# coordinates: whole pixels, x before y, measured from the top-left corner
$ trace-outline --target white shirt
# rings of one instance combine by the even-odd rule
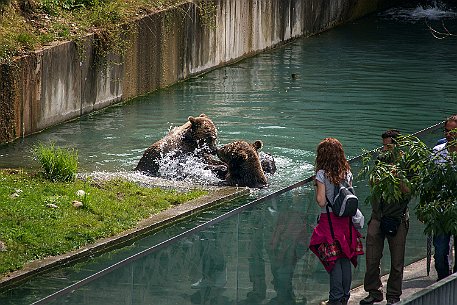
[[[447,161],[448,155],[448,151],[446,147],[447,142],[442,144],[437,145],[433,148],[433,152],[436,157],[435,162],[439,164],[444,163]]]

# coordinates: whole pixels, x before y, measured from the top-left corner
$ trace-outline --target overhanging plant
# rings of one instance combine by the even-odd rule
[[[366,201],[371,203],[371,199],[383,197],[386,203],[396,203],[403,193],[401,188],[408,187],[410,196],[419,198],[419,202],[415,209],[418,219],[425,224],[424,233],[429,234],[446,233],[457,234],[457,154],[450,154],[445,162],[437,162],[441,159],[439,152],[435,152],[417,137],[410,135],[402,135],[396,138],[396,144],[392,151],[372,153],[365,153],[362,162],[362,168],[359,173],[359,177],[368,179],[371,191]],[[451,141],[449,145],[456,145],[457,141]]]
[[[368,204],[373,199],[383,198],[385,202],[389,204],[398,202],[404,195],[407,188],[409,196],[416,196],[420,191],[418,187],[421,179],[421,174],[425,165],[430,157],[431,151],[421,140],[414,136],[410,135],[401,135],[396,138],[396,144],[391,151],[377,151],[373,153],[369,153],[365,152],[362,159],[362,167],[359,173],[359,177],[368,179],[371,192],[366,201]]]

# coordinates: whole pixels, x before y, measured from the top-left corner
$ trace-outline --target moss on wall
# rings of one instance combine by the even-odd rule
[[[16,138],[15,127],[16,112],[14,111],[15,105],[14,101],[15,95],[15,81],[17,80],[16,71],[15,67],[13,63],[6,63],[0,65],[0,143],[8,142],[15,138]]]

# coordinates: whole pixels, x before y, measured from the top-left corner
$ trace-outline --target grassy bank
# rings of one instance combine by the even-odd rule
[[[30,51],[51,43],[55,41],[70,40],[76,41],[89,32],[99,33],[105,40],[115,40],[119,35],[119,25],[138,17],[155,12],[180,3],[187,2],[186,0],[0,0],[0,63],[11,60],[15,56],[25,54]]]
[[[73,182],[52,182],[43,178],[42,175],[30,174],[20,170],[0,170],[0,240],[3,244],[0,248],[0,276],[23,267],[25,263],[48,256],[61,254],[78,248],[101,238],[111,236],[134,227],[140,221],[173,205],[177,205],[206,194],[206,191],[194,190],[187,192],[179,192],[153,188],[140,187],[134,183],[121,180],[99,181],[85,181],[77,179]]]

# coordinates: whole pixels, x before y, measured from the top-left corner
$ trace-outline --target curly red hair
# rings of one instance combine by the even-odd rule
[[[342,181],[346,179],[347,174],[350,170],[350,166],[345,156],[342,144],[338,140],[334,138],[326,138],[320,142],[316,149],[317,154],[315,164],[315,172],[321,169],[325,171],[327,179],[334,184],[338,184]]]

